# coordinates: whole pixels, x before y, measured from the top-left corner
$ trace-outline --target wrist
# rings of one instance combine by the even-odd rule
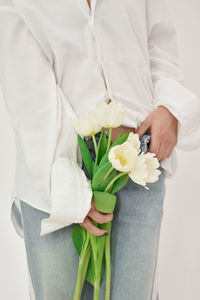
[[[159,111],[165,111],[166,112],[178,122],[178,120],[174,115],[167,107],[163,105],[159,105],[159,107],[158,105],[156,109]]]

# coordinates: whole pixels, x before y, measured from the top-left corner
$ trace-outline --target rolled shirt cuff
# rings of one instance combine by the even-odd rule
[[[91,183],[89,179],[86,176],[84,172],[77,163],[65,157],[57,157],[52,165],[51,178],[51,212],[49,217],[42,219],[41,224],[41,228],[40,237],[48,233],[52,232],[69,225],[73,223],[82,223],[87,215],[91,207],[92,192]]]
[[[192,92],[186,88],[178,81],[174,79],[170,78],[162,78],[155,83],[154,88],[153,102],[154,108],[156,108],[161,105],[165,106],[178,120],[178,134],[176,147],[185,150],[190,150],[200,146],[200,100],[197,95]]]

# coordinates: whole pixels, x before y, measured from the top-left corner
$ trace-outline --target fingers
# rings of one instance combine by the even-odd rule
[[[86,217],[83,223],[82,224],[85,228],[87,230],[91,233],[97,236],[101,236],[106,235],[109,233],[106,230],[102,229],[101,229],[97,227],[90,221],[89,217]]]
[[[88,213],[88,217],[89,215],[92,219],[101,224],[106,223],[112,221],[113,217],[113,213],[103,214],[99,212],[95,209],[93,209]]]
[[[149,129],[151,130],[151,138],[149,147],[148,152],[155,153],[155,154],[159,161],[164,160],[165,158],[170,156],[176,144],[177,140],[177,120],[168,110],[168,109],[163,106],[158,106],[154,111],[150,113],[144,121],[136,131],[140,137],[142,135]]]
[[[173,150],[176,143],[175,137],[174,140],[172,135],[171,137],[168,133],[162,134],[162,135],[157,132],[152,131],[150,146],[148,151],[154,153],[159,161],[161,161],[165,159],[170,156]]]
[[[149,123],[148,119],[144,119],[146,120],[139,126],[140,127],[136,129],[135,132],[136,133],[139,135],[140,138],[150,127],[150,121]]]
[[[162,155],[161,154],[160,161],[161,161],[165,159],[171,155],[174,148],[174,145],[170,146],[169,148],[165,149],[165,150]]]
[[[159,152],[160,146],[160,140],[157,135],[153,130],[151,133],[151,137],[149,147],[148,152],[154,153],[156,154],[156,158]]]
[[[165,159],[166,155],[167,151],[168,152],[166,148],[165,144],[164,144],[161,142],[158,154],[157,155],[158,160],[160,161],[164,159]]]
[[[91,208],[88,214],[92,219],[101,224],[109,222],[113,219],[113,213],[104,214],[99,212],[99,211],[96,210],[95,205],[94,199],[94,195],[93,195],[91,204]]]
[[[97,236],[107,235],[108,233],[106,230],[102,229],[99,228],[94,225],[90,219],[91,218],[95,221],[100,224],[106,223],[112,221],[113,217],[113,213],[103,214],[96,210],[94,200],[94,195],[93,195],[91,203],[91,208],[83,223],[80,224],[85,227],[86,230]]]

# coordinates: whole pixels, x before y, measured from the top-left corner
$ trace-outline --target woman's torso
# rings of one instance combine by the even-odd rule
[[[145,7],[146,0],[138,0],[133,2],[132,0],[103,0],[99,1],[91,0],[91,9],[89,6],[89,0],[61,0],[58,5],[57,1],[52,1],[47,5],[44,1],[34,0],[15,0],[14,3],[20,3],[22,16],[29,27],[36,37],[48,58],[54,70],[57,83],[62,89],[77,115],[81,114],[83,111],[87,111],[99,101],[105,99],[112,98],[123,103],[126,110],[126,116],[123,125],[131,127],[137,127],[153,109],[152,98],[152,82],[149,64],[146,26]]]

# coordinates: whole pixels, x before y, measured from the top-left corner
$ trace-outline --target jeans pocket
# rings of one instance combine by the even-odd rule
[[[139,138],[140,140],[140,153],[143,152],[147,152],[149,147],[151,137],[151,133],[149,129],[148,131],[147,131]]]

